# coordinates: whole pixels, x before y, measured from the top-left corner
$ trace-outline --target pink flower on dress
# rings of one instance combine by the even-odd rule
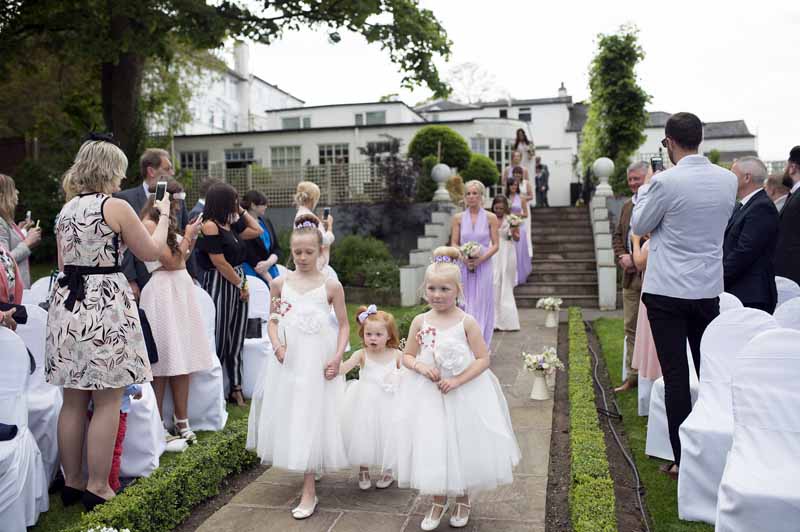
[[[417,333],[416,338],[421,347],[426,348],[433,349],[436,344],[436,329],[430,326],[426,328],[421,330]]]

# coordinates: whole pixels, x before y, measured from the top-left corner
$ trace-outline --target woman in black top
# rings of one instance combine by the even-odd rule
[[[241,406],[245,404],[241,391],[242,373],[242,355],[248,311],[248,293],[245,275],[242,266],[246,259],[246,249],[244,241],[260,237],[262,230],[257,220],[240,207],[236,190],[226,183],[217,183],[209,189],[203,214],[202,236],[197,243],[199,265],[205,272],[202,285],[216,303],[216,321],[215,325],[217,354],[227,373],[230,387],[229,399]]]

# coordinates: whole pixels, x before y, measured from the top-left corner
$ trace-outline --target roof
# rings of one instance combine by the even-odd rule
[[[276,85],[268,82],[262,78],[256,75],[252,75],[254,79],[259,81],[284,94],[302,103],[306,102],[283,89],[280,88]]]
[[[442,99],[423,105],[414,108],[418,113],[443,111],[466,110],[476,109],[479,108],[473,105]]]
[[[750,133],[744,120],[733,120],[735,121],[709,122],[704,124],[704,139],[734,138],[749,137],[755,137]]]
[[[401,105],[406,107],[416,115],[423,121],[427,120],[414,109],[409,106],[404,102],[400,101],[378,101],[376,102],[341,103],[334,104],[307,106],[300,106],[284,108],[270,109],[265,110],[266,113],[290,112],[295,111],[304,111],[314,109],[326,108],[343,107],[373,106],[378,105],[382,106],[391,105]]]
[[[418,106],[414,109],[419,113],[442,112],[468,110],[477,110],[489,107],[509,107],[509,99],[500,99],[495,101],[485,102],[477,102],[474,104],[464,104],[459,102],[447,100],[439,100],[422,106]],[[532,99],[510,99],[510,105],[515,107],[524,106],[560,104],[572,104],[572,96]]]
[[[653,128],[657,127],[662,128],[666,126],[667,121],[671,115],[670,113],[658,111],[653,112],[649,112],[648,123],[646,127]]]

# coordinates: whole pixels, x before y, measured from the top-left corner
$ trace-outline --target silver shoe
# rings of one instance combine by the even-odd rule
[[[433,502],[430,510],[421,523],[420,528],[425,531],[432,531],[437,529],[449,506],[447,502],[443,504]],[[438,518],[434,519],[433,515],[436,508],[442,508]]]
[[[314,513],[318,504],[318,499],[315,495],[314,504],[310,509],[305,509],[298,506],[292,510],[292,515],[294,519],[299,520],[303,520],[311,517]]]

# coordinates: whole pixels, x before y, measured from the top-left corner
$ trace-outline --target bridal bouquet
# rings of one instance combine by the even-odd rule
[[[470,241],[461,245],[460,250],[463,256],[468,259],[475,259],[480,257],[481,250],[481,246],[478,242]],[[474,272],[476,269],[469,267],[468,268],[470,272]]]
[[[524,220],[521,216],[514,214],[509,214],[508,217],[509,226],[512,228],[516,228],[521,226],[524,222]]]
[[[529,158],[532,159],[535,157],[535,146],[532,142],[528,144],[527,150]]]
[[[564,366],[558,357],[555,347],[546,347],[542,352],[533,354],[524,352],[521,355],[525,369],[530,372],[539,372],[542,374],[549,374],[553,373],[557,370],[563,370]]]
[[[543,309],[550,311],[559,311],[562,303],[562,299],[555,297],[547,297],[538,300],[536,308]]]

